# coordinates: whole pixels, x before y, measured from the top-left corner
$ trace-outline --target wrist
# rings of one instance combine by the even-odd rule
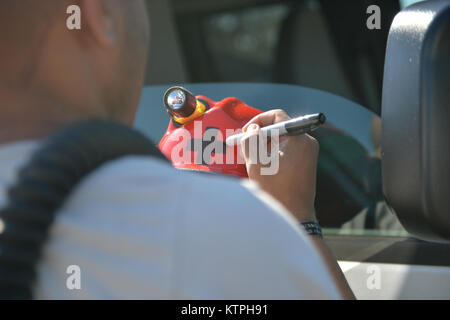
[[[300,223],[305,221],[318,222],[316,215],[315,209],[313,208],[304,208],[300,209],[296,209],[293,211],[291,211]]]

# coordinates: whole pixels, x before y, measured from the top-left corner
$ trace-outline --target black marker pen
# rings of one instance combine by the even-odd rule
[[[262,133],[270,137],[272,131],[276,131],[279,135],[286,136],[300,135],[314,130],[316,129],[326,121],[326,117],[322,112],[317,114],[312,114],[303,116],[286,121],[277,123],[263,128],[261,130]],[[227,138],[226,143],[227,145],[231,146],[239,144],[245,133],[234,135]]]

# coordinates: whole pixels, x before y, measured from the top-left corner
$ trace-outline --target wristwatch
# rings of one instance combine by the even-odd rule
[[[304,221],[300,223],[303,227],[307,234],[311,236],[318,236],[321,238],[323,238],[322,230],[318,222],[312,221]]]

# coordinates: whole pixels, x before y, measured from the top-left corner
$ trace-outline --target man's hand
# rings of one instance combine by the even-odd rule
[[[316,176],[319,145],[315,139],[306,134],[298,136],[280,136],[279,141],[279,171],[274,175],[261,175],[261,164],[251,164],[249,152],[249,145],[251,136],[259,136],[260,128],[279,122],[291,119],[283,110],[273,110],[261,114],[255,117],[244,126],[243,131],[247,134],[241,143],[241,148],[243,152],[246,163],[249,178],[259,184],[261,188],[270,194],[283,204],[300,221],[316,221],[314,203],[316,188]],[[270,140],[268,143],[268,149],[270,152]]]
[[[252,136],[259,136],[260,128],[279,122],[291,119],[283,110],[273,110],[256,116],[242,129],[247,134],[240,144],[245,158],[249,178],[259,184],[261,188],[281,202],[300,221],[316,221],[314,204],[316,185],[316,176],[319,145],[315,139],[306,134],[300,136],[280,137],[279,142],[279,171],[274,175],[261,175],[261,164],[251,164],[249,150],[249,145]],[[317,237],[311,237],[311,241],[316,247],[323,259],[341,294],[344,299],[356,299],[333,255],[321,238]]]

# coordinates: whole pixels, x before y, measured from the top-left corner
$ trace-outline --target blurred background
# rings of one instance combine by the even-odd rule
[[[265,82],[294,84],[322,90],[336,94],[362,105],[379,114],[385,49],[389,27],[395,14],[402,8],[416,1],[410,0],[225,0],[218,1],[201,0],[150,0],[148,5],[152,28],[152,39],[146,85],[177,83],[243,82]],[[381,8],[381,30],[369,30],[366,26],[368,6],[376,4]]]

